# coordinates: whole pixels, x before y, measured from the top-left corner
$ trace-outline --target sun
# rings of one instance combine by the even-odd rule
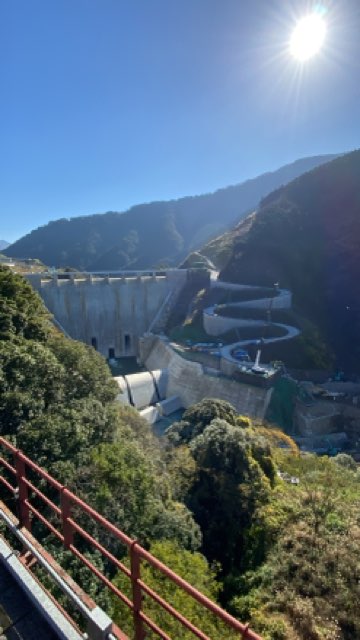
[[[324,42],[326,34],[326,24],[322,16],[318,13],[312,13],[299,20],[292,34],[290,41],[290,51],[293,56],[300,61],[305,61],[317,54],[320,50]]]

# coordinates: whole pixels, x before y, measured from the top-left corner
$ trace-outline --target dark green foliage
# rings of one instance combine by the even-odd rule
[[[267,419],[270,422],[281,427],[286,433],[292,433],[293,419],[296,399],[298,395],[298,388],[297,384],[292,378],[282,377],[276,381],[266,415]]]
[[[93,348],[87,347],[83,344],[72,340],[64,339],[61,334],[53,334],[48,342],[48,347],[61,363],[65,370],[66,374],[64,380],[64,394],[67,399],[77,399],[90,397],[95,398],[104,404],[114,401],[118,393],[118,386],[112,378],[108,367],[105,361]]]
[[[35,230],[9,247],[5,253],[14,257],[38,257],[46,264],[64,267],[69,265],[82,269],[118,269],[155,268],[160,263],[175,264],[184,258],[194,247],[199,246],[224,229],[226,225],[244,216],[247,211],[257,205],[262,196],[313,167],[329,160],[333,156],[319,156],[312,158],[306,158],[241,184],[223,189],[211,194],[166,202],[155,202],[136,206],[124,213],[109,212],[104,214],[57,220]]]
[[[359,357],[360,304],[357,293],[360,274],[358,251],[360,239],[360,218],[358,214],[360,206],[360,150],[341,157],[304,175],[265,198],[246,232],[235,241],[232,257],[221,274],[222,279],[226,280],[271,286],[275,282],[280,282],[281,286],[290,288],[294,294],[294,303],[302,315],[320,330],[319,339],[328,342],[336,354],[339,366],[357,372]],[[322,355],[316,353],[316,341],[304,333],[302,337],[306,344],[299,345],[304,350],[309,344],[312,360],[322,366],[328,367]]]
[[[9,269],[0,266],[0,340],[16,340],[21,338],[32,339],[39,341],[44,341],[48,333],[48,326],[47,319],[50,317],[41,300],[26,281],[21,276],[13,274]]]
[[[0,299],[11,302],[11,308],[3,306],[2,315],[3,325],[10,327],[0,342],[0,432],[7,437],[11,436],[30,458],[45,468],[59,480],[76,487],[85,498],[129,533],[146,541],[153,535],[159,538],[175,538],[188,548],[198,548],[201,538],[199,530],[185,506],[172,500],[171,484],[165,470],[159,443],[136,411],[129,407],[123,407],[115,401],[118,390],[105,361],[95,350],[82,344],[65,338],[51,327],[47,314],[40,299],[23,279],[8,271],[0,270]]]
[[[143,562],[142,571],[142,578],[144,582],[211,638],[220,638],[224,640],[235,640],[238,636],[222,623],[213,615],[169,580],[165,579],[162,574]],[[216,573],[208,564],[205,558],[198,553],[192,553],[183,549],[174,542],[167,541],[163,542],[154,542],[150,549],[151,553],[206,596],[214,601],[218,598],[220,586],[216,579]],[[172,638],[178,638],[182,640],[192,640],[194,636],[168,614],[149,597],[145,595],[143,599],[144,612],[153,620]],[[119,601],[114,599],[114,605],[113,614],[116,621],[131,638],[133,633],[132,616],[128,608]],[[119,573],[114,580],[115,585],[129,597],[131,597],[129,581],[125,578],[123,574]],[[147,629],[146,638],[154,639],[159,637]]]
[[[92,572],[71,552],[60,547],[49,540],[46,540],[46,549],[67,574],[95,601],[97,605],[111,615],[112,611],[112,605],[111,592],[103,587]],[[54,581],[38,562],[32,569],[35,575],[56,600],[76,622],[80,629],[85,632],[87,628],[87,620],[84,620],[78,610],[64,594],[64,593],[54,582]],[[101,572],[106,572],[107,567],[101,554],[97,551],[92,549],[91,551],[83,549],[84,556]]]
[[[0,430],[3,435],[15,434],[27,423],[38,418],[51,410],[52,405],[57,406],[63,396],[59,383],[65,374],[63,367],[47,347],[41,343],[33,341],[14,342],[6,341],[0,341]]]
[[[39,299],[22,279],[0,269],[1,320],[4,331],[0,343],[0,432],[14,441],[30,456],[121,528],[152,550],[154,554],[212,598],[220,598],[241,620],[248,620],[266,640],[351,640],[360,637],[359,598],[360,512],[359,497],[360,477],[355,461],[343,453],[332,459],[297,455],[297,449],[276,450],[277,434],[238,416],[232,406],[220,400],[207,399],[185,411],[183,420],[168,431],[169,437],[160,442],[135,410],[116,404],[118,390],[103,359],[93,350],[56,334]],[[118,603],[115,607],[109,595],[80,563],[57,545],[35,518],[32,529],[63,566],[109,613],[114,613],[122,628],[131,633],[131,617]],[[214,638],[232,639],[233,635],[144,563],[142,578]],[[74,509],[74,517],[118,557],[125,558],[125,548]],[[84,540],[78,540],[82,552],[122,588],[131,587],[129,581],[116,573]],[[185,633],[145,597],[144,606],[172,637],[187,638]],[[277,478],[275,462],[282,472],[300,479],[298,486]],[[205,558],[194,551],[201,546]]]
[[[191,443],[191,450],[197,465],[198,472],[197,477],[188,492],[187,502],[203,532],[203,551],[208,559],[220,562],[224,573],[240,569],[244,564],[246,549],[246,534],[256,510],[269,499],[271,483],[274,481],[275,471],[271,458],[270,448],[265,439],[249,429],[240,428],[217,418],[196,438]]]
[[[279,459],[283,469],[300,477],[300,484],[296,487],[282,482],[263,511],[263,528],[273,531],[266,561],[255,570],[240,577],[234,590],[239,592],[232,602],[233,612],[241,617],[250,618],[266,640],[348,640],[360,637],[360,620],[358,604],[360,597],[360,568],[358,560],[360,549],[359,475],[326,458],[318,459],[314,456],[296,459],[281,455]]]
[[[118,392],[105,361],[92,349],[74,341],[67,340],[53,329],[49,321],[49,316],[40,298],[23,278],[5,269],[0,269],[0,322],[3,329],[0,344],[0,431],[2,435],[14,437],[17,444],[25,449],[27,454],[63,480],[71,483],[79,465],[86,464],[91,447],[101,442],[113,439],[118,419],[115,399]]]
[[[339,453],[333,458],[333,462],[343,467],[352,471],[356,471],[357,469],[357,464],[352,456],[349,455],[344,453]]]
[[[228,402],[221,400],[207,398],[192,406],[184,412],[183,416],[181,421],[172,425],[166,432],[166,434],[171,442],[176,445],[181,444],[188,443],[203,432],[206,427],[216,418],[224,419],[231,425],[235,425],[237,414],[234,408]]]
[[[184,548],[197,549],[201,542],[201,534],[190,513],[183,504],[171,500],[171,488],[165,472],[160,479],[157,473],[156,463],[142,450],[141,446],[130,430],[127,428],[117,435],[116,443],[98,445],[92,451],[88,467],[83,469],[78,481],[80,491],[85,486],[88,498],[92,505],[106,517],[129,535],[146,544],[152,539],[164,539],[177,540]]]

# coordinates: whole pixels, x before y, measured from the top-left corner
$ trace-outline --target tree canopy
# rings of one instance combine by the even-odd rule
[[[211,598],[215,598],[243,621],[248,621],[267,640],[351,640],[360,636],[359,593],[360,577],[360,472],[353,458],[343,453],[332,459],[301,454],[294,443],[280,431],[238,415],[229,403],[208,398],[186,410],[182,421],[172,426],[161,441],[133,408],[122,406],[115,401],[118,391],[104,359],[91,348],[66,338],[55,330],[39,297],[22,278],[0,267],[0,431],[33,459],[70,487],[113,522]],[[54,540],[38,523],[33,524],[43,543],[86,590],[130,632],[131,616],[110,598],[71,553],[54,546]],[[144,563],[143,579],[198,624],[211,637],[232,640],[232,634]],[[81,551],[122,588],[126,581],[83,541]],[[153,617],[174,637],[188,637],[146,597],[144,603]],[[126,551],[108,538],[94,524],[91,531],[120,558]],[[296,476],[296,485],[286,481]]]
[[[166,434],[174,445],[189,443],[194,438],[201,434],[207,426],[211,423],[213,419],[218,418],[225,420],[231,425],[235,425],[237,421],[237,415],[235,410],[230,403],[219,399],[206,398],[188,408],[184,413],[180,422],[175,423],[167,429]]]

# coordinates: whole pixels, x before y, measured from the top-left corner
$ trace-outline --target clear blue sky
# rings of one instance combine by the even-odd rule
[[[328,34],[325,50],[302,69],[286,49],[295,17],[306,13],[311,1],[273,0],[0,0],[0,121],[1,125],[0,172],[0,238],[13,240],[50,219],[125,209],[135,203],[207,192],[251,177],[303,156],[350,150],[360,146],[360,0],[323,0],[327,8]]]

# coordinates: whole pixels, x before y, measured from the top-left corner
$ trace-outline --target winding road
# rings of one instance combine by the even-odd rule
[[[221,305],[220,313],[218,304],[206,308],[203,312],[203,322],[206,332],[210,335],[218,336],[232,329],[250,328],[258,328],[260,334],[254,337],[237,341],[221,348],[221,355],[232,362],[239,362],[232,354],[236,348],[242,348],[255,343],[263,344],[275,343],[295,338],[301,332],[295,327],[287,324],[270,322],[272,326],[281,329],[284,333],[280,336],[264,338],[264,331],[269,325],[269,321],[247,318],[240,318],[226,316],[221,314],[221,309],[246,309],[248,315],[250,309],[261,310],[267,312],[291,309],[292,295],[288,289],[277,289],[277,295],[264,297],[264,286],[245,285],[223,282],[218,279],[218,273],[214,272],[211,277],[211,288],[220,288],[227,291],[237,291],[246,295],[246,290],[252,290],[248,300],[239,301]],[[259,298],[254,298],[253,293],[259,290]]]

